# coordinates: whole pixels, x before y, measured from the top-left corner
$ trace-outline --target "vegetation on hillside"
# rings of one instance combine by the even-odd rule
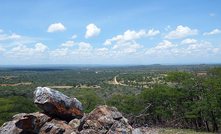
[[[11,119],[12,116],[17,113],[41,111],[34,104],[32,100],[33,96],[33,92],[36,87],[41,86],[53,87],[70,97],[75,97],[81,101],[83,105],[84,112],[88,113],[96,107],[96,106],[105,104],[117,107],[119,111],[123,113],[130,120],[132,125],[142,125],[147,124],[157,126],[195,129],[199,131],[206,131],[219,132],[221,127],[221,67],[213,65],[197,65],[195,66],[141,66],[119,67],[100,67],[58,68],[52,68],[30,69],[26,68],[14,69],[8,69],[4,68],[0,69],[0,125],[5,122]],[[28,84],[20,84],[22,83],[30,83]]]

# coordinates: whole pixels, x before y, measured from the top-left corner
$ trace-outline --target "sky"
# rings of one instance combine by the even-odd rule
[[[125,1],[113,0],[18,0],[2,0],[0,3],[0,65],[24,65],[47,64],[103,64],[107,65],[120,64],[144,65],[155,64],[193,64],[197,63],[202,64],[221,63],[221,0],[129,0]]]

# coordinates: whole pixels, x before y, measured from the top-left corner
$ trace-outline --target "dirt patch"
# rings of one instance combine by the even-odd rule
[[[62,89],[60,88],[65,89],[69,89],[73,87],[74,86],[48,86],[46,87],[57,89]]]
[[[0,86],[13,86],[26,85],[31,85],[32,83],[27,82],[25,83],[21,83],[9,84],[0,84]]]

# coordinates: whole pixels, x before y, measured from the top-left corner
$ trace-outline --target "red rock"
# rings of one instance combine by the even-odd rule
[[[38,133],[40,129],[47,121],[51,120],[52,119],[48,116],[42,113],[29,113],[31,114],[26,114],[24,115],[19,119],[18,120],[15,124],[17,127],[23,130],[28,131],[35,133]]]

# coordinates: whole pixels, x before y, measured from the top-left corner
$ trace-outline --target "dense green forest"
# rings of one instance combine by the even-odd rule
[[[15,113],[42,111],[33,104],[33,92],[36,87],[41,86],[46,86],[60,91],[68,96],[77,98],[82,102],[84,111],[87,113],[94,109],[98,105],[104,104],[117,107],[119,111],[123,113],[130,121],[132,125],[142,125],[146,124],[156,126],[194,129],[200,131],[206,131],[219,132],[221,127],[221,69],[220,65],[197,65],[175,66],[151,65],[149,66],[115,66],[85,67],[52,67],[36,68],[32,67],[18,68],[0,68],[0,125],[9,120]]]

